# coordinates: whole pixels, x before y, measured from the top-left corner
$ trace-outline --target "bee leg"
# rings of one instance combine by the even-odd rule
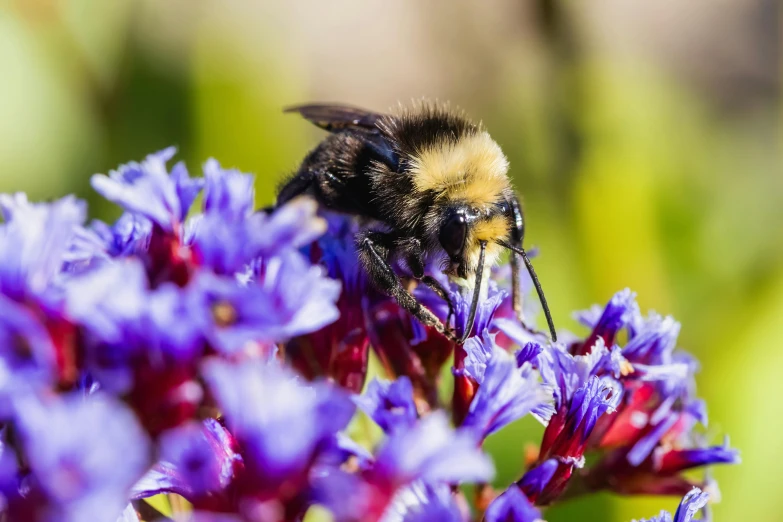
[[[522,306],[521,283],[520,285],[521,271],[520,262],[517,255],[512,254],[510,258],[512,271],[512,302],[515,313],[522,326],[530,332],[534,334],[546,335],[544,333],[527,323],[524,319]],[[511,246],[517,248],[523,252],[523,244],[525,229],[524,220],[521,205],[517,196],[515,195],[510,198],[509,203],[511,207],[512,222],[511,233]],[[553,341],[557,339],[555,330],[549,309],[539,284],[530,264],[528,259],[523,255],[524,260],[528,265],[528,269],[537,291],[544,311]]]
[[[380,232],[366,231],[357,235],[357,240],[359,252],[359,257],[370,278],[371,282],[382,292],[394,298],[400,306],[416,317],[423,325],[432,327],[450,339],[454,339],[453,335],[433,313],[419,303],[403,286],[399,277],[393,270],[388,261],[395,247],[394,237]]]
[[[448,328],[454,316],[454,308],[453,303],[447,291],[437,279],[424,273],[424,267],[423,252],[420,240],[413,238],[406,238],[398,242],[398,248],[405,253],[407,263],[414,277],[419,280],[436,293],[442,299],[447,303],[448,309],[448,316],[445,324]]]
[[[516,255],[512,254],[510,260],[512,275],[512,303],[513,309],[519,321],[526,327],[523,316],[521,281],[521,272],[520,261]],[[509,204],[511,208],[512,220],[512,224],[510,237],[512,245],[522,249],[525,230],[524,219],[520,202],[516,195],[510,198]]]
[[[445,301],[448,307],[448,314],[446,322],[447,327],[450,325],[455,315],[453,303],[447,291],[438,280],[433,277],[425,274],[421,279],[421,281]]]

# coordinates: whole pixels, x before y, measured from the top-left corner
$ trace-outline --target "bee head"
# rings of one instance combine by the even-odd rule
[[[510,230],[510,211],[507,203],[503,202],[479,209],[460,203],[450,205],[442,211],[438,232],[438,241],[448,257],[448,265],[445,271],[450,275],[466,278],[476,270],[480,246],[482,242],[488,245],[487,250],[489,266],[493,264],[499,254],[500,250],[496,245],[496,240],[507,238]]]

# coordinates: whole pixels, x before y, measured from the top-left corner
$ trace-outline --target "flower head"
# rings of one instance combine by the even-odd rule
[[[79,273],[114,258],[141,255],[147,250],[152,232],[152,222],[146,218],[129,212],[124,212],[114,224],[110,226],[99,220],[92,221],[88,227],[78,227],[75,231],[68,250],[65,256],[65,271],[73,273]]]
[[[100,174],[94,175],[91,180],[94,189],[107,199],[120,205],[126,210],[147,218],[165,230],[170,231],[180,226],[203,184],[203,180],[199,178],[191,179],[183,163],[177,163],[169,174],[166,164],[177,152],[173,146],[150,155],[140,163],[132,162],[122,166],[106,175]]]
[[[148,441],[131,413],[120,404],[107,397],[93,396],[86,400],[77,395],[71,395],[44,403],[31,397],[18,403],[14,423],[19,434],[20,450],[29,466],[29,476],[17,488],[4,490],[10,513],[25,513],[33,518],[13,518],[18,520],[56,521],[111,520],[119,515],[126,505],[128,492],[147,467],[150,455]]]
[[[321,268],[309,265],[298,252],[288,251],[268,260],[257,280],[251,281],[246,285],[239,285],[234,278],[221,277],[208,272],[201,272],[194,281],[195,289],[206,309],[211,310],[211,316],[204,326],[207,335],[215,349],[228,353],[239,351],[249,342],[267,343],[284,341],[294,336],[314,331],[338,318],[338,311],[334,304],[340,293],[340,283],[325,277]]]
[[[354,412],[354,405],[343,391],[325,384],[305,385],[287,370],[274,363],[249,362],[239,365],[213,359],[205,366],[204,371],[210,390],[224,414],[228,427],[241,445],[246,477],[256,492],[283,494],[294,484],[303,482],[319,448],[347,424]]]
[[[354,399],[357,405],[368,415],[387,433],[392,433],[399,429],[407,429],[416,422],[418,416],[413,398],[413,390],[410,380],[403,376],[394,381],[384,381],[376,379],[369,383],[364,394]]]
[[[625,326],[631,322],[635,315],[638,315],[638,306],[635,301],[635,294],[628,289],[615,293],[599,316],[595,308],[589,313],[583,313],[578,317],[582,322],[593,328],[591,334],[573,351],[577,354],[584,354],[590,352],[598,339],[602,339],[604,346],[611,347],[618,332]]]
[[[6,195],[3,199],[3,212],[6,222],[0,226],[0,293],[16,300],[22,300],[25,296],[46,297],[44,292],[50,292],[60,273],[68,247],[76,230],[84,221],[86,210],[84,202],[69,196],[48,204],[38,204],[28,203],[27,198],[19,195],[12,197]]]
[[[220,495],[230,485],[242,463],[241,457],[236,451],[234,440],[227,430],[214,419],[209,419],[202,423],[188,423],[164,433],[159,442],[160,461],[133,488],[133,498],[144,498],[162,493],[177,493],[193,503],[203,503],[209,495]]]
[[[465,372],[473,373],[478,388],[462,426],[477,430],[481,439],[529,413],[538,413],[545,423],[554,412],[549,404],[551,393],[550,388],[541,385],[530,364],[519,367],[516,360],[497,346],[485,335],[483,340],[490,343],[489,354],[474,336],[465,346],[468,356]],[[482,354],[486,359],[485,366],[476,363],[475,358],[471,357],[474,351]]]
[[[57,358],[57,350],[41,318],[32,310],[0,294],[0,357],[7,370],[12,373],[8,376],[16,382],[15,386],[32,386],[51,385],[56,381],[58,363]]]
[[[456,503],[448,488],[444,486],[438,487],[421,483],[417,483],[400,491],[387,512],[383,517],[382,522],[462,522],[466,519]]]
[[[367,276],[357,257],[354,238],[359,229],[357,220],[347,216],[323,212],[328,231],[312,243],[302,249],[312,263],[323,267],[329,278],[339,281],[342,287],[336,306],[339,312],[339,319],[313,332],[296,337],[286,344],[285,350],[293,366],[306,378],[329,377],[347,389],[357,393],[361,391],[365,381],[369,357],[370,337],[368,329],[373,323],[369,318],[368,304],[376,294],[369,283]],[[382,351],[381,343],[375,343],[376,349]]]
[[[476,446],[474,437],[467,431],[452,431],[444,414],[436,412],[423,418],[407,430],[401,430],[389,436],[377,453],[372,475],[375,480],[398,487],[418,479],[433,483],[442,482],[471,482],[489,480],[494,474],[494,468],[490,460]]]
[[[216,159],[208,159],[203,168],[204,176],[204,211],[209,214],[218,214],[229,220],[240,220],[245,218],[253,211],[254,197],[254,177],[249,174],[245,174],[233,169],[223,169]]]
[[[42,522],[85,520],[139,522],[137,499],[159,494],[180,494],[192,504],[191,520],[204,522],[299,521],[315,506],[329,510],[336,522],[470,522],[540,521],[540,506],[603,489],[625,494],[686,494],[674,517],[662,512],[657,522],[689,522],[707,499],[695,486],[713,485],[690,471],[713,464],[739,462],[738,452],[727,444],[709,445],[699,430],[707,424],[706,405],[696,394],[697,359],[677,349],[679,322],[653,313],[642,317],[629,289],[615,294],[607,305],[578,315],[590,330],[585,338],[554,345],[520,319],[501,279],[510,267],[495,268],[478,301],[476,321],[466,332],[473,291],[450,280],[434,257],[420,267],[403,256],[389,255],[392,267],[413,297],[459,335],[469,333],[464,345],[421,323],[392,298],[375,290],[356,252],[356,235],[382,224],[328,212],[310,198],[297,198],[270,211],[254,211],[253,177],[210,160],[203,165],[204,178],[191,178],[182,163],[168,169],[172,148],[92,179],[95,188],[126,211],[113,226],[97,221],[84,228],[85,205],[71,196],[48,204],[30,203],[24,194],[0,195],[0,419],[0,519]],[[539,449],[528,451],[518,479],[494,500],[492,460],[481,450],[486,437],[529,413],[546,425]],[[439,389],[446,362],[453,360],[454,393],[448,412]],[[382,428],[352,440],[364,423],[351,423],[357,405]],[[364,388],[371,346],[379,358],[382,376]],[[476,503],[465,500],[466,482],[476,482]],[[203,207],[191,214],[191,207],[203,188]],[[529,278],[522,276],[523,292],[531,289]]]

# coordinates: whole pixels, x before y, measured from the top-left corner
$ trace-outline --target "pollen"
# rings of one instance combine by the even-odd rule
[[[229,303],[221,300],[213,305],[211,311],[216,324],[220,327],[227,327],[236,323],[238,318],[237,316],[237,312],[234,306]]]
[[[635,370],[631,362],[624,358],[620,362],[620,372],[623,377],[633,374]]]

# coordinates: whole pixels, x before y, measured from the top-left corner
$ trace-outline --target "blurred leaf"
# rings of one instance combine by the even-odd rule
[[[56,31],[42,32],[12,11],[0,14],[0,64],[4,67],[0,85],[0,191],[27,191],[33,199],[58,197],[73,190],[81,181],[70,175],[95,145],[96,129],[76,72],[63,63],[60,51],[63,34]],[[57,26],[46,25],[51,29]]]
[[[197,141],[196,158],[199,163],[210,157],[218,158],[224,167],[233,167],[256,174],[257,205],[264,206],[272,203],[276,186],[288,175],[294,172],[307,150],[303,138],[309,129],[308,124],[300,119],[283,113],[284,106],[303,101],[303,96],[297,88],[299,84],[286,75],[285,54],[276,54],[271,43],[269,49],[245,49],[237,38],[233,41],[230,34],[218,34],[205,24],[198,33],[193,63],[194,99],[194,123]]]

